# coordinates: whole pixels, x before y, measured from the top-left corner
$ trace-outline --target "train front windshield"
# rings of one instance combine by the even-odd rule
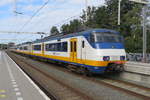
[[[112,33],[108,33],[106,32],[104,33],[92,33],[91,40],[93,42],[107,42],[108,43],[109,42],[114,43],[123,42],[123,37],[117,34]]]

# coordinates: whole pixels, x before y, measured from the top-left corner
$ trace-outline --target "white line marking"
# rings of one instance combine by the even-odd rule
[[[4,56],[4,60],[6,63],[7,68],[10,76],[11,80],[14,80],[14,77],[11,70],[9,65],[8,62],[7,62],[5,57]]]
[[[19,88],[14,88],[14,91],[19,91]]]
[[[15,80],[11,69],[10,66],[6,60],[5,56],[4,59],[4,60],[6,63],[7,68],[12,82],[12,84],[15,84],[12,86],[16,87],[17,86]],[[14,88],[14,91],[20,91],[19,90],[19,88]],[[21,97],[17,98],[17,100],[24,100],[22,99],[24,98]],[[21,94],[22,93],[18,92],[16,94],[16,96],[21,95]]]
[[[23,98],[22,97],[18,97],[17,100],[23,100]]]
[[[4,90],[0,90],[0,93],[6,93],[6,91]]]
[[[18,87],[18,85],[13,85],[14,88]]]
[[[20,92],[16,92],[16,96],[20,96],[22,94]]]
[[[16,82],[12,82],[12,84],[18,84]]]
[[[15,82],[15,80],[10,80],[13,82]]]
[[[23,74],[29,81],[37,90],[45,99],[46,100],[51,100],[38,86],[29,78],[30,77],[26,75],[24,71],[23,73],[23,71],[11,58],[5,53],[7,56],[16,66]]]

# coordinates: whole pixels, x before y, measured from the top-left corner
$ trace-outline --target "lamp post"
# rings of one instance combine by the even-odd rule
[[[143,11],[143,62],[146,62],[147,61],[147,57],[146,53],[147,49],[147,35],[146,22],[146,5],[147,5],[150,3],[146,0],[128,0],[130,1],[142,4],[144,4]],[[118,25],[120,25],[120,13],[121,11],[120,12],[121,8],[120,10],[121,6],[121,1],[123,0],[119,0],[118,5]]]
[[[121,11],[121,1],[123,0],[119,0],[118,3],[118,25],[120,25],[120,21]]]
[[[143,11],[143,62],[147,62],[147,54],[146,56],[147,50],[147,33],[146,20],[146,8],[147,10],[146,6],[144,6]]]
[[[142,61],[145,62],[147,62],[147,53],[146,55],[147,51],[147,33],[146,20],[147,16],[146,15],[147,5],[150,3],[146,0],[128,0],[130,1],[142,4],[144,5],[142,13],[143,17],[143,57]]]
[[[88,0],[85,0],[85,8],[86,6],[85,10],[86,8],[85,13],[86,11],[85,21],[89,20],[88,19]]]

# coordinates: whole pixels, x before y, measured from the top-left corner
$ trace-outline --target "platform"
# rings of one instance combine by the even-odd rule
[[[13,60],[9,57],[8,56],[5,52],[1,51],[0,52],[0,100],[50,100],[38,86],[25,74]]]
[[[126,71],[140,74],[150,75],[150,64],[148,63],[132,62],[130,61],[125,64],[125,69]]]

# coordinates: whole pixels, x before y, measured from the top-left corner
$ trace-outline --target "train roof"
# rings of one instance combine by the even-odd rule
[[[88,35],[93,32],[110,32],[115,34],[119,34],[119,32],[113,30],[107,29],[91,29],[89,30],[84,31],[80,32],[77,32],[69,34],[59,34],[51,36],[46,37],[42,39],[38,39],[32,42],[33,43],[38,43],[45,42],[51,40],[61,39],[66,38],[78,36],[84,36]],[[20,44],[20,45],[31,44],[31,42],[28,42],[24,43]]]
[[[33,43],[37,43],[44,42],[51,40],[59,39],[72,37],[77,36],[83,36],[84,34],[84,36],[88,35],[92,32],[110,32],[115,34],[119,34],[119,32],[113,30],[107,29],[92,29],[90,30],[79,32],[68,34],[59,34],[52,36],[45,37],[45,38],[34,41]]]
[[[20,44],[16,45],[19,46],[20,46],[28,44],[32,44],[32,42],[25,42]]]

